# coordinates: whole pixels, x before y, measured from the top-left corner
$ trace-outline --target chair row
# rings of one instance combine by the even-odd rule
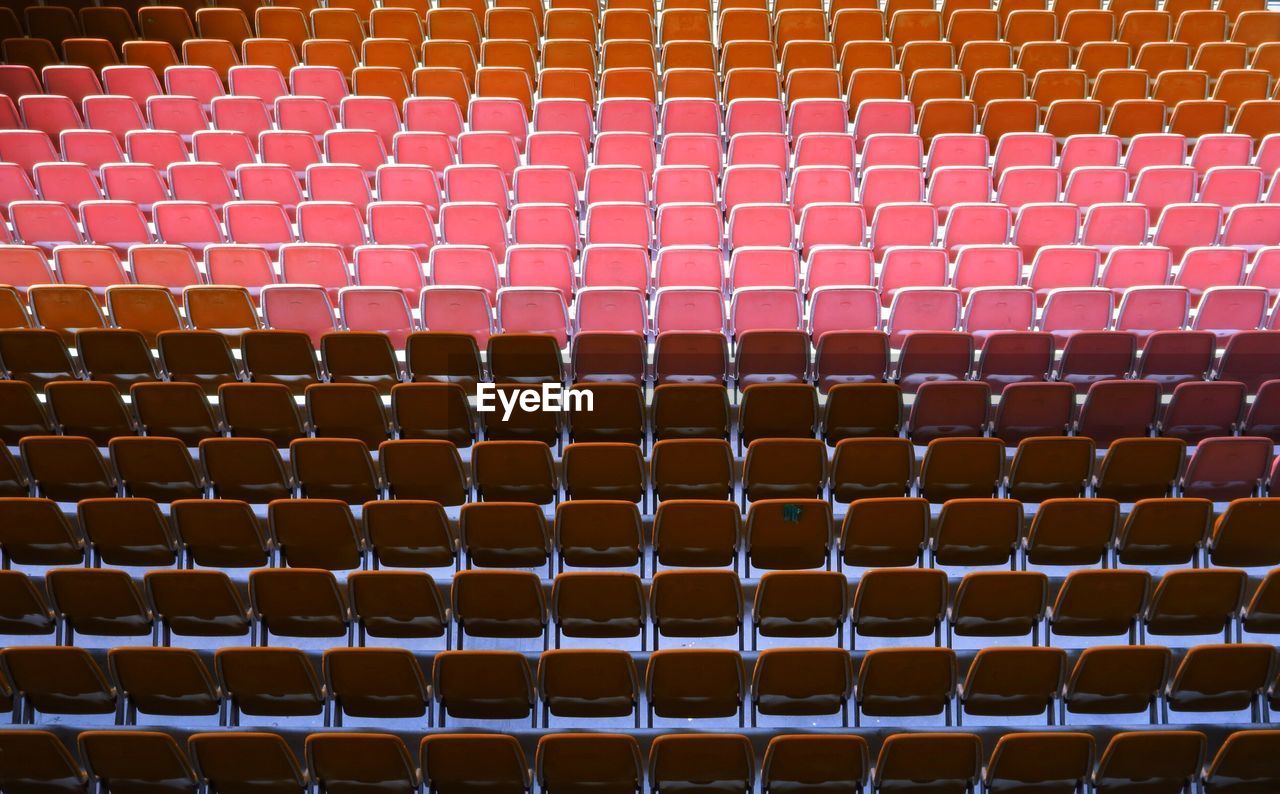
[[[260,568],[249,573],[246,600],[224,569],[276,557],[338,567],[361,564],[362,550],[330,538],[329,523],[317,523],[318,538],[306,538],[307,506],[298,502],[273,502],[269,526],[281,534],[268,540],[259,533],[247,504],[228,500],[176,503],[174,521],[191,540],[182,558],[221,563],[223,569],[151,570],[141,586],[120,568],[44,568],[46,594],[25,573],[5,570],[0,586],[7,597],[1,635],[50,638],[62,645],[95,645],[103,637],[151,636],[153,644],[189,644],[199,637],[247,638],[261,647],[285,638],[324,638],[363,647],[367,639],[444,639],[445,647],[462,648],[468,638],[540,639],[544,649],[565,639],[638,641],[640,651],[664,641],[737,637],[738,647],[807,638],[840,647],[857,648],[861,638],[923,638],[951,648],[955,637],[1029,639],[1032,647],[1054,646],[1054,636],[1179,645],[1183,637],[1223,636],[1226,642],[1277,631],[1280,575],[1274,570],[1252,587],[1243,569],[1218,567],[1172,569],[1156,581],[1142,568],[1077,568],[1053,585],[1042,571],[971,571],[949,583],[944,569],[915,567],[865,568],[853,579],[832,570],[766,570],[754,585],[739,579],[736,545],[720,535],[726,527],[691,523],[732,503],[666,502],[654,525],[654,566],[676,561],[645,580],[630,571],[570,571],[543,582],[535,572],[470,567],[478,563],[510,562],[521,529],[501,526],[493,508],[464,509],[462,527],[467,570],[451,572],[447,587],[420,570],[353,570],[342,585],[327,568]],[[1203,530],[1208,505],[1192,500],[1149,500],[1138,503],[1111,550],[1099,550],[1097,513],[1107,511],[1105,500],[1056,500],[1045,505],[1056,517],[1033,520],[1025,551],[1039,565],[1113,557],[1125,565],[1160,565],[1200,557],[1190,533]],[[980,526],[992,509],[961,500],[946,503],[934,539],[903,539],[897,548],[877,543],[889,532],[869,521],[894,518],[892,507],[922,508],[905,500],[876,499],[856,503],[861,517],[846,520],[838,554],[843,564],[918,560],[924,542],[947,569],[966,556],[964,570],[988,563],[963,544],[993,542],[1006,529]],[[594,538],[588,521],[620,514],[616,502],[569,502],[557,513],[557,566],[644,568],[644,553],[624,511]],[[374,508],[365,516],[381,561],[448,565],[453,540],[443,522],[433,537],[425,525],[393,526],[387,520],[439,508],[435,503],[399,503],[395,512]],[[138,563],[144,555],[127,545],[131,541],[155,542],[158,526],[128,524],[128,519],[148,514],[133,500],[92,499],[79,505],[83,526],[111,540],[92,547],[94,559]],[[1258,501],[1239,500],[1218,520],[1210,560],[1248,558],[1276,514]],[[37,550],[38,539],[71,542],[38,521],[26,538],[12,543],[14,563],[53,557],[58,546]],[[763,558],[771,540],[758,531],[744,541],[748,557]],[[39,516],[36,503],[0,502],[5,514]],[[694,570],[681,563],[723,562],[733,556],[735,569]],[[1079,538],[1069,538],[1072,518],[1084,518]],[[1278,558],[1273,547],[1248,561]],[[230,518],[225,534],[209,522]],[[632,544],[601,551],[599,543]],[[415,539],[438,546],[410,547]]]
[[[760,652],[749,672],[740,653],[729,649],[663,649],[647,655],[642,691],[635,660],[627,651],[556,649],[538,656],[537,680],[524,655],[514,651],[445,650],[433,655],[429,679],[416,655],[404,648],[335,648],[324,651],[322,678],[304,653],[295,649],[223,647],[214,654],[215,679],[200,655],[190,649],[119,647],[108,652],[110,679],[85,649],[47,646],[10,647],[0,651],[0,659],[12,678],[19,724],[34,724],[37,715],[118,713],[117,722],[132,724],[138,715],[221,716],[220,724],[239,725],[241,716],[324,716],[326,726],[340,727],[346,718],[401,719],[431,727],[529,719],[534,728],[555,718],[639,718],[643,710],[652,729],[656,720],[737,720],[740,727],[761,717],[822,717],[857,727],[863,717],[943,717],[946,725],[987,717],[1046,716],[1049,723],[1070,721],[1073,714],[1152,714],[1152,724],[1175,724],[1172,718],[1205,713],[1244,712],[1243,722],[1259,722],[1276,702],[1274,647],[1266,644],[1193,645],[1174,668],[1171,651],[1160,646],[1109,646],[1085,649],[1068,677],[1066,651],[1052,648],[984,648],[975,655],[963,681],[959,681],[956,652],[945,648],[892,647],[868,650],[856,662],[847,650],[831,648],[774,648]]]
[[[714,785],[718,790],[747,794],[759,783],[766,791],[821,785],[861,792],[891,792],[906,786],[959,784],[970,788],[1059,784],[1108,791],[1149,784],[1175,789],[1200,785],[1214,793],[1241,785],[1280,786],[1280,772],[1273,763],[1280,740],[1274,730],[1243,730],[1230,734],[1212,759],[1206,756],[1207,738],[1197,731],[1123,731],[1111,736],[1105,746],[1087,732],[1008,733],[1000,737],[987,762],[981,737],[970,733],[893,733],[884,738],[873,766],[868,740],[856,734],[774,735],[759,757],[746,735],[666,733],[651,740],[647,768],[637,738],[621,734],[551,733],[539,737],[532,770],[519,740],[506,734],[428,734],[411,753],[401,738],[389,733],[322,732],[305,737],[305,768],[283,737],[267,732],[203,732],[190,735],[184,748],[169,732],[84,730],[76,736],[80,762],[51,731],[13,729],[0,733],[0,745],[14,761],[0,781],[45,782],[116,780],[121,786],[163,784],[183,793],[205,786],[223,790],[249,784],[267,784],[283,792],[303,792],[312,781],[328,790],[354,780],[395,792],[438,791],[450,794],[483,785],[530,791],[534,780],[540,789],[615,786],[623,790],[644,790],[646,783],[655,791]]]

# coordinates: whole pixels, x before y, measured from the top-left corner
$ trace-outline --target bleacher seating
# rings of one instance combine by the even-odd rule
[[[3,0],[0,20],[0,722],[0,792],[562,792],[1258,792],[1280,792],[1280,534],[1280,9],[1270,0],[294,0],[286,1]],[[550,385],[591,397],[556,410],[483,410],[481,401]]]

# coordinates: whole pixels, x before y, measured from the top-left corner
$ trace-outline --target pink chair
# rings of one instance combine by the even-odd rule
[[[304,65],[292,67],[289,76],[291,93],[295,95],[322,97],[336,113],[342,99],[348,95],[347,82],[342,73],[337,67]]]
[[[929,145],[926,160],[926,176],[931,180],[938,170],[945,167],[987,167],[990,159],[990,142],[986,135],[963,133],[945,133],[934,136]]]
[[[58,202],[34,201],[21,201],[10,204],[9,210],[14,229],[14,235],[17,240],[41,248],[46,254],[50,254],[57,245],[85,243],[85,239],[79,229],[75,218],[67,206]]]
[[[1239,205],[1256,203],[1262,198],[1266,177],[1260,168],[1249,166],[1217,166],[1210,169],[1204,176],[1198,199],[1202,202],[1217,204],[1229,209]]]
[[[1087,210],[1080,238],[1082,244],[1095,246],[1104,252],[1118,246],[1138,246],[1146,241],[1150,215],[1146,206],[1136,203],[1124,203],[1122,204],[1100,204],[1092,206]]]
[[[373,244],[401,246],[413,249],[420,258],[427,257],[435,242],[435,236],[428,207],[416,202],[394,201],[371,202],[367,207],[368,235]]]
[[[886,381],[890,355],[887,336],[881,331],[832,331],[821,335],[816,346],[814,369],[816,382],[821,393],[826,394],[836,386],[848,383],[880,383]]]
[[[592,107],[586,100],[565,98],[543,98],[536,101],[533,110],[532,126],[535,131],[525,143],[528,151],[533,135],[543,132],[571,132],[579,137],[584,145],[589,143],[593,135],[592,124]]]
[[[1171,253],[1168,249],[1152,246],[1124,246],[1111,249],[1107,256],[1099,281],[1100,286],[1111,289],[1119,300],[1127,289],[1137,286],[1160,286],[1168,283],[1172,267]]]
[[[947,215],[947,222],[943,233],[942,246],[954,260],[963,248],[976,246],[986,248],[1004,245],[1009,239],[1012,217],[1010,208],[999,203],[954,204]],[[1016,252],[1021,255],[1016,247],[1010,247]]]
[[[0,131],[0,156],[4,161],[18,164],[29,176],[35,164],[43,162],[59,161],[59,156],[47,134],[36,130],[8,129]]]
[[[867,137],[862,145],[861,156],[861,165],[863,169],[873,166],[882,165],[906,166],[919,168],[923,165],[924,159],[923,141],[920,136],[908,133],[876,133]]]
[[[1268,304],[1268,295],[1266,289],[1259,287],[1247,287],[1217,286],[1205,289],[1191,327],[1196,330],[1210,331],[1218,338],[1218,347],[1224,347],[1232,336],[1241,331],[1251,331],[1262,327],[1265,321]]]
[[[319,348],[322,335],[336,329],[333,307],[324,289],[316,285],[277,284],[262,287],[260,296],[264,325],[271,329],[301,331],[306,333],[315,347]]]
[[[406,300],[416,303],[421,290],[426,284],[423,267],[416,250],[408,246],[367,245],[357,248],[354,253],[355,283],[360,286],[400,289]]]
[[[205,268],[210,284],[234,285],[245,288],[257,304],[262,288],[278,283],[277,275],[272,267],[271,258],[263,248],[257,245],[229,244],[208,246],[204,252]]]
[[[236,170],[236,179],[243,200],[272,202],[281,205],[292,220],[296,220],[296,208],[303,200],[302,190],[294,171],[287,165],[269,163],[265,164],[247,164],[239,166]]]
[[[289,168],[298,180],[306,179],[309,167],[320,163],[321,157],[320,150],[315,140],[309,133],[292,130],[277,130],[262,132],[259,137],[259,146],[263,162]]]
[[[1029,331],[1034,323],[1036,306],[1034,293],[1029,288],[991,286],[974,288],[968,297],[962,325],[962,330],[974,335],[976,347],[983,348],[987,337],[994,333],[1006,331]]]
[[[854,182],[852,170],[833,166],[806,166],[797,167],[792,175],[789,200],[795,217],[799,218],[807,206],[814,203],[854,203]],[[919,201],[922,196],[912,193],[909,197],[897,199],[903,201]],[[874,211],[874,207],[869,207],[867,211]],[[861,203],[867,204],[865,197]],[[896,200],[890,197],[883,200]]]
[[[1160,214],[1152,241],[1154,245],[1168,247],[1172,253],[1175,264],[1181,264],[1187,251],[1193,248],[1212,246],[1216,243],[1223,216],[1222,208],[1218,205],[1202,203],[1170,204]]]
[[[226,242],[221,226],[211,206],[202,202],[186,201],[157,202],[153,209],[156,232],[162,242],[187,248],[196,255],[202,255],[208,246]]]
[[[878,292],[870,287],[844,286],[826,286],[817,288],[811,295],[808,331],[816,344],[825,334],[872,330],[878,331],[880,327],[880,307]]]
[[[723,116],[720,103],[713,99],[696,97],[672,97],[663,103],[661,111],[661,129],[665,135],[685,133],[718,135],[723,123]]]
[[[1147,287],[1133,287],[1126,291],[1120,303],[1115,324],[1116,329],[1134,332],[1138,338],[1140,347],[1144,346],[1147,338],[1157,330],[1177,330],[1186,326],[1189,312],[1189,293],[1185,288],[1169,286],[1151,286]]]
[[[223,209],[228,237],[236,243],[261,247],[273,257],[277,254],[281,246],[294,241],[292,227],[284,210],[280,205],[267,202],[256,202],[236,201],[227,203]]]
[[[503,216],[499,207],[493,204],[469,202],[448,202],[441,207],[440,220],[441,237],[446,244],[480,245],[488,248],[496,260],[504,259],[507,245],[507,234]]]
[[[1002,394],[1010,385],[1045,381],[1052,366],[1054,355],[1054,341],[1052,335],[1042,332],[1022,330],[994,330],[981,336],[975,335],[975,342],[980,342],[980,354],[976,370],[976,379],[986,382],[995,394]]]
[[[575,333],[590,332],[624,332],[644,334],[648,331],[647,314],[644,293],[633,288],[617,287],[586,287],[578,293],[576,304]]]
[[[1280,331],[1244,331],[1233,335],[1228,341],[1214,374],[1214,379],[1239,381],[1245,383],[1251,393],[1258,392],[1265,381],[1280,378],[1280,366],[1276,362],[1280,360]]]
[[[496,307],[497,313],[497,324],[502,333],[530,333],[547,334],[554,337],[561,348],[567,347],[569,330],[569,313],[563,295],[558,289],[541,287],[505,287],[499,290]]]
[[[1063,144],[1058,164],[1061,172],[1068,176],[1078,168],[1091,166],[1108,167],[1120,165],[1122,142],[1118,136],[1094,134],[1096,135],[1072,135]]]
[[[1187,251],[1173,283],[1190,289],[1193,307],[1199,305],[1203,293],[1209,288],[1217,286],[1232,287],[1239,285],[1244,279],[1247,262],[1247,252],[1240,248],[1221,246],[1191,248]]]
[[[1033,260],[1040,249],[1047,246],[1068,246],[1076,243],[1080,222],[1080,208],[1071,204],[1031,204],[1023,207],[1018,214],[1013,231],[1013,243],[1021,248],[1024,260]]]
[[[869,136],[879,133],[901,134],[906,135],[914,132],[915,106],[908,100],[866,100],[859,103],[854,117],[853,130],[858,151],[861,153]]]
[[[404,349],[408,336],[415,328],[407,298],[403,290],[379,287],[360,286],[343,288],[339,296],[339,308],[343,326],[350,331],[375,332],[385,334],[396,350]]]
[[[816,246],[809,251],[804,276],[806,294],[811,294],[823,286],[842,286],[846,285],[869,286],[873,283],[873,258],[870,249],[863,247],[854,247],[838,245]]]
[[[634,132],[602,132],[597,135],[595,143],[595,163],[602,165],[630,165],[640,168],[647,178],[652,178],[656,165],[656,154],[652,137],[646,133]]]
[[[336,308],[340,289],[351,285],[346,258],[341,248],[331,244],[309,243],[299,243],[283,246],[280,252],[281,275],[283,283],[317,285],[324,289],[332,305]]]
[[[990,169],[984,167],[962,166],[948,166],[937,169],[930,178],[927,199],[939,212],[939,216],[945,222],[952,207],[959,203],[984,204],[990,202],[992,185]]]
[[[568,169],[579,187],[585,184],[587,168],[587,149],[583,138],[574,132],[548,132],[531,133],[526,143],[526,157],[529,167],[552,167]]]
[[[655,262],[655,286],[660,289],[667,287],[704,287],[719,290],[724,289],[726,281],[721,250],[717,247],[709,246],[668,246],[659,250]]]
[[[877,209],[873,217],[870,237],[872,250],[877,258],[883,258],[888,248],[895,246],[931,246],[937,237],[937,214],[935,209],[927,203],[895,203],[883,205]]]
[[[1280,292],[1280,247],[1267,247],[1258,250],[1254,255],[1252,265],[1249,269],[1245,281],[1245,285],[1265,287],[1268,291],[1269,299],[1274,299]]]
[[[1189,162],[1202,180],[1211,168],[1222,166],[1245,166],[1251,163],[1254,145],[1253,139],[1249,135],[1220,133],[1203,135],[1196,139]]]
[[[1153,381],[1136,381],[1102,380],[1090,384],[1077,421],[1076,435],[1091,437],[1099,448],[1107,448],[1116,439],[1148,436],[1155,424],[1160,400],[1160,387]]]
[[[1013,132],[1002,135],[996,145],[994,156],[994,175],[998,181],[1008,169],[1022,167],[1040,167],[1056,165],[1057,147],[1054,137],[1048,133],[1024,132]]]
[[[852,170],[856,164],[856,155],[854,139],[851,134],[843,132],[807,132],[795,139],[795,163],[797,167],[808,166],[835,166]],[[918,161],[910,164],[919,165]]]
[[[439,185],[434,172],[429,166],[409,163],[389,163],[378,168],[376,174],[376,187],[379,202],[410,202],[425,205],[432,222],[437,221],[442,200]]]
[[[648,249],[653,238],[653,217],[646,203],[607,202],[589,205],[586,218],[586,243],[591,244],[603,243],[633,245]]]
[[[802,300],[798,290],[769,287],[745,287],[734,291],[730,308],[730,324],[734,336],[750,331],[800,330],[803,326]]]
[[[61,203],[78,210],[81,204],[88,201],[97,201],[103,198],[102,190],[97,179],[87,166],[79,163],[52,162],[37,164],[33,170],[34,184],[44,201]]]
[[[360,213],[364,213],[372,198],[369,179],[364,169],[358,165],[347,163],[318,163],[307,166],[306,177],[309,199],[313,201],[342,202],[352,204]]]
[[[1133,136],[1127,148],[1123,164],[1131,177],[1137,177],[1144,168],[1155,166],[1181,166],[1186,158],[1186,139],[1183,135],[1163,133],[1145,133]]]
[[[1092,247],[1080,246],[1048,246],[1040,249],[1033,262],[1027,284],[1036,292],[1038,302],[1043,305],[1052,290],[1066,288],[1092,287],[1096,282],[1100,260],[1098,251]]]
[[[919,202],[924,199],[923,174],[920,169],[898,166],[876,166],[863,171],[859,200],[866,211],[874,214],[881,205],[889,203]]]
[[[252,148],[256,150],[258,135],[263,131],[273,129],[265,104],[260,99],[250,96],[215,96],[210,104],[211,116],[215,129],[219,130],[240,132],[246,136]]]
[[[384,152],[390,150],[393,144],[393,137],[401,128],[401,119],[400,108],[392,98],[381,96],[349,96],[342,99],[339,111],[342,127],[349,130],[369,130],[375,132],[381,140]]]
[[[1063,348],[1070,336],[1083,331],[1105,331],[1111,328],[1115,299],[1112,291],[1102,288],[1058,288],[1048,292],[1039,324],[1039,329],[1054,334],[1059,349]]]
[[[186,146],[178,134],[161,130],[133,130],[126,134],[125,149],[128,153],[129,160],[136,163],[149,163],[164,172],[175,163],[185,162],[187,158]],[[114,138],[107,134],[98,135],[101,131],[86,131],[80,133],[95,133],[85,137],[85,140],[109,140],[112,147],[119,148]],[[116,162],[113,158],[102,157],[100,162]],[[70,135],[64,135],[64,146],[69,145]],[[78,156],[80,161],[93,158]]]
[[[1243,383],[1226,381],[1194,381],[1177,384],[1159,425],[1160,436],[1180,438],[1190,445],[1210,445],[1223,436],[1232,436],[1241,421],[1245,404],[1246,389]],[[1265,458],[1253,482],[1260,480],[1268,462]],[[1267,441],[1267,459],[1272,445]],[[1239,496],[1251,496],[1252,487],[1249,492]]]
[[[475,339],[478,346],[485,346],[494,331],[491,304],[487,292],[482,288],[465,286],[437,286],[424,287],[420,301],[420,315],[423,329],[429,331],[443,331],[469,334]]]
[[[392,145],[392,158],[395,164],[404,165],[419,165],[429,167],[438,178],[448,166],[455,164],[458,158],[456,144],[445,133],[425,131],[407,131],[399,133],[394,137]]]
[[[786,133],[786,123],[782,102],[774,99],[756,98],[746,98],[729,101],[725,117],[725,135],[730,138],[741,133]]]
[[[523,104],[519,100],[508,98],[478,96],[473,98],[469,105],[468,115],[469,129],[474,131],[489,132],[498,132],[510,137],[515,143],[520,152],[524,151],[529,123],[529,119]]]
[[[1007,287],[1020,285],[1022,265],[1020,249],[1011,245],[963,245],[957,253],[954,272],[951,277],[951,285],[960,290],[966,301],[974,289],[982,287]]]
[[[952,331],[958,327],[961,313],[961,297],[958,290],[926,287],[906,287],[899,290],[895,296],[889,313],[887,329],[892,347],[901,347],[906,336],[915,331]]]
[[[729,215],[727,234],[727,243],[731,250],[749,246],[773,246],[792,247],[794,243],[794,218],[791,210],[786,204],[744,204],[736,206]],[[659,214],[661,221],[662,213],[660,209]]]
[[[656,134],[658,129],[656,108],[653,102],[642,98],[617,97],[600,100],[596,105],[596,133],[613,132],[640,132],[652,136]]]
[[[1252,255],[1263,247],[1280,245],[1280,204],[1247,204],[1232,208],[1228,214],[1220,242],[1225,245],[1244,247]]]
[[[1081,331],[1072,334],[1065,339],[1065,346],[1059,341],[1062,355],[1055,370],[1055,379],[1072,385],[1079,394],[1084,394],[1093,383],[1106,380],[1123,380],[1133,372],[1137,357],[1136,337],[1131,333],[1116,331]]]
[[[723,204],[728,213],[741,204],[764,203],[782,203],[786,201],[786,181],[784,175],[784,169],[769,165],[732,165],[725,170],[723,176]],[[655,198],[659,191],[659,180],[655,184]],[[672,199],[674,200],[704,200],[695,199]],[[666,171],[665,166],[659,173]],[[666,203],[660,200],[656,203]],[[712,189],[714,196],[714,183]]]
[[[948,265],[946,253],[943,249],[901,246],[888,249],[884,255],[879,284],[883,306],[889,306],[900,289],[919,287],[946,287]]]
[[[581,258],[581,274],[583,287],[609,286],[635,288],[643,294],[648,292],[650,277],[650,260],[648,250],[639,246],[608,244],[596,244],[584,247]]]
[[[180,300],[184,286],[203,284],[205,279],[199,270],[191,249],[181,245],[159,245],[133,246],[129,252],[130,269],[137,284],[162,286],[167,289],[175,300]]]
[[[1060,173],[1054,166],[1019,166],[1007,169],[999,179],[997,187],[996,201],[1009,206],[1016,211],[1026,204],[1056,202],[1062,192],[1062,182]],[[1071,197],[1067,197],[1068,203],[1075,203]]]
[[[696,166],[709,170],[717,180],[720,176],[723,146],[719,136],[706,134],[677,133],[667,135],[662,139],[661,158],[665,166]]]
[[[300,96],[290,95],[278,97],[275,101],[274,113],[280,129],[300,131],[310,136],[315,144],[322,143],[324,133],[336,127],[335,111],[338,105],[336,101],[332,106],[325,98],[318,96]]]
[[[256,155],[247,135],[239,131],[225,130],[196,131],[192,136],[192,149],[195,160],[215,164],[228,174],[232,173],[239,165],[256,162]]]
[[[742,165],[766,165],[782,169],[787,169],[790,157],[789,145],[785,134],[774,132],[742,132],[730,138],[726,162],[727,166]]]
[[[86,96],[104,93],[95,69],[89,66],[73,65],[47,65],[41,71],[41,79],[48,94],[67,97],[74,102],[79,102]]]
[[[513,187],[516,204],[527,203],[560,204],[576,211],[578,203],[578,186],[581,182],[577,181],[572,170],[568,167],[556,165],[532,165],[518,167],[515,172]]]
[[[1145,206],[1151,217],[1157,217],[1167,205],[1191,202],[1195,196],[1196,180],[1195,170],[1188,166],[1152,166],[1142,169],[1134,182],[1131,201]]]
[[[499,167],[491,165],[463,164],[451,166],[445,169],[443,182],[445,190],[451,202],[459,201],[489,203],[499,207],[505,220],[508,216],[510,208],[509,195],[509,180]]]
[[[578,223],[575,211],[569,207],[561,204],[538,203],[540,204],[518,204],[512,210],[511,229],[513,242],[517,244],[561,247],[567,252],[570,258],[576,258],[578,253]]]
[[[82,227],[86,236],[94,243],[111,246],[122,256],[126,256],[130,246],[137,244],[148,244],[155,241],[144,216],[135,203],[124,201],[88,201],[81,204],[80,211]]]
[[[726,322],[724,304],[721,290],[702,287],[667,287],[657,289],[654,298],[654,330],[659,334],[671,331],[713,331],[726,334]]]
[[[570,250],[562,246],[550,245],[534,245],[518,244],[508,248],[505,264],[506,284],[512,287],[547,287],[559,291],[567,305],[573,302],[575,288],[572,256]]]
[[[858,205],[850,203],[816,203],[807,205],[801,214],[798,233],[801,250],[805,256],[810,256],[815,248],[821,246],[861,246],[866,238],[866,218],[863,209]]]
[[[1272,457],[1272,440],[1265,437],[1233,437],[1207,438],[1199,442],[1192,454],[1182,478],[1181,495],[1190,498],[1208,498],[1219,502],[1252,497],[1260,492],[1260,486],[1266,480]]]
[[[471,131],[462,133],[458,139],[458,150],[459,162],[463,164],[482,164],[499,166],[509,180],[513,178],[515,169],[521,163],[516,141],[506,132],[493,132]]]
[[[291,95],[280,70],[274,66],[252,65],[235,65],[228,70],[228,84],[232,94],[255,97],[264,102],[274,104],[279,97]],[[181,93],[171,89],[170,93]],[[166,71],[166,78],[170,75]]]
[[[330,243],[341,247],[348,261],[353,257],[355,248],[367,242],[363,221],[357,206],[345,202],[307,201],[298,206],[298,227],[302,241],[318,243]]]
[[[127,284],[132,281],[126,274],[115,249],[104,245],[90,246],[61,246],[54,251],[54,262],[59,279],[62,283],[84,285],[92,291],[100,303],[104,302],[107,287],[119,284]]]
[[[657,216],[657,243],[660,248],[670,245],[699,245],[720,246],[723,237],[722,218],[719,208],[711,204],[670,204],[659,208]],[[630,242],[625,239],[618,242]],[[589,225],[591,220],[589,211]]]
[[[587,207],[602,203],[612,203],[649,204],[649,179],[643,170],[635,166],[619,165],[592,165],[586,172],[584,194]]]
[[[732,293],[742,288],[757,287],[778,287],[796,290],[799,286],[800,270],[798,253],[791,247],[742,247],[734,250],[730,260],[729,281],[729,288]]]
[[[178,95],[174,96],[155,96],[148,99],[146,107],[148,119],[153,130],[168,131],[178,134],[184,142],[190,143],[197,132],[203,132],[210,129],[210,122],[207,114],[208,106],[204,105],[195,96]],[[221,84],[214,74],[214,80],[221,91]]]
[[[1215,341],[1211,333],[1199,331],[1166,330],[1153,333],[1147,340],[1134,377],[1159,383],[1163,393],[1168,394],[1180,383],[1205,379],[1211,367],[1215,351]]]
[[[8,245],[0,247],[0,268],[5,274],[6,281],[24,295],[27,288],[36,284],[51,284],[57,281],[43,250],[34,246]]]
[[[1072,171],[1066,182],[1064,197],[1066,202],[1084,207],[1090,207],[1100,204],[1125,202],[1128,198],[1130,183],[1129,174],[1120,166],[1081,166]]]
[[[474,245],[447,244],[433,248],[428,259],[428,269],[430,284],[438,286],[464,286],[482,289],[491,303],[495,300],[500,283],[496,261],[491,250],[484,246]]]
[[[416,132],[436,132],[446,134],[455,144],[465,128],[463,116],[457,102],[451,99],[436,97],[408,97],[404,103],[405,130]],[[298,93],[296,86],[294,92]]]
[[[0,164],[0,219],[8,221],[8,204],[14,201],[30,201],[39,200],[34,185],[20,165],[11,162]]]
[[[377,168],[387,162],[386,146],[394,141],[384,144],[383,140],[375,131],[360,129],[335,129],[324,132],[324,146],[325,158],[328,163],[353,165],[363,172],[366,179],[370,181],[375,177]]]
[[[842,133],[847,129],[848,115],[848,105],[844,100],[827,98],[807,98],[792,101],[788,116],[788,133],[793,140],[804,134],[821,133]]]

